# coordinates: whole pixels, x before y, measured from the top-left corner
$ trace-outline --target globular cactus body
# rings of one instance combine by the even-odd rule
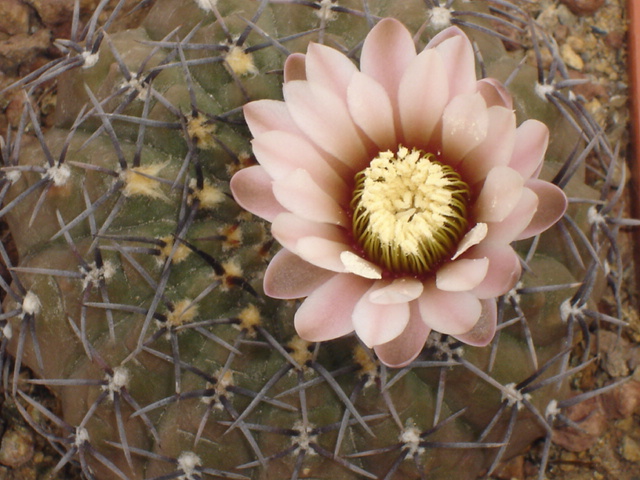
[[[505,27],[519,42],[550,48],[519,6],[506,2],[454,2],[446,7],[419,1],[212,1],[156,0],[139,29],[103,34],[96,64],[71,69],[58,78],[57,127],[20,145],[19,157],[4,158],[4,214],[19,253],[3,310],[11,330],[8,351],[61,398],[60,419],[20,391],[16,369],[12,392],[28,419],[35,410],[55,420],[55,431],[38,426],[69,461],[78,459],[87,478],[163,479],[168,478],[316,478],[473,479],[550,431],[557,412],[550,407],[568,398],[569,353],[586,329],[584,310],[594,311],[607,274],[598,264],[614,261],[611,240],[592,222],[594,205],[606,205],[608,188],[597,191],[585,184],[584,150],[597,151],[599,182],[610,182],[613,154],[606,143],[588,144],[601,133],[576,106],[579,102],[541,66],[523,65],[503,48]],[[281,97],[283,63],[288,53],[304,51],[311,40],[336,47],[357,60],[363,38],[381,17],[398,17],[414,34],[420,48],[450,20],[464,28],[479,46],[478,71],[509,81],[519,119],[538,118],[554,129],[544,176],[584,202],[570,208],[560,227],[516,247],[528,268],[517,288],[499,300],[499,333],[491,346],[477,350],[433,333],[421,357],[400,371],[384,368],[354,337],[312,345],[296,338],[292,322],[295,303],[267,299],[261,291],[265,266],[276,251],[267,224],[243,211],[232,199],[228,185],[231,174],[251,163],[250,137],[240,108],[250,100]],[[547,98],[539,95],[541,85],[547,87]],[[23,120],[36,117],[27,110]]]

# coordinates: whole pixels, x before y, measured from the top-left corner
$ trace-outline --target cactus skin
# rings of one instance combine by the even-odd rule
[[[541,66],[519,68],[509,83],[520,120],[536,117],[549,125],[553,137],[543,175],[563,187],[569,196],[580,199],[555,229],[517,247],[529,269],[516,289],[500,301],[501,330],[490,347],[473,349],[434,334],[422,355],[411,366],[396,372],[384,367],[353,337],[311,345],[297,338],[291,325],[295,304],[265,298],[261,285],[265,265],[277,250],[264,223],[241,210],[228,195],[230,174],[251,163],[250,138],[239,108],[249,100],[281,97],[281,68],[287,52],[304,51],[309,41],[321,41],[358,57],[360,42],[378,18],[392,15],[405,23],[422,47],[438,29],[429,16],[444,9],[418,1],[320,2],[220,0],[212,12],[186,0],[155,0],[141,28],[101,36],[88,33],[80,46],[99,56],[86,55],[83,66],[72,53],[59,76],[56,127],[42,135],[28,103],[22,123],[33,121],[37,136],[15,135],[3,151],[3,214],[16,243],[20,261],[14,265],[1,250],[14,282],[5,285],[3,344],[15,359],[10,391],[22,413],[62,454],[61,464],[79,462],[87,479],[301,478],[475,479],[540,437],[550,443],[550,430],[568,401],[570,376],[590,361],[588,356],[571,360],[570,353],[594,318],[618,325],[621,321],[597,313],[597,303],[607,284],[616,286],[622,269],[616,247],[615,156],[604,139],[588,144],[601,133],[563,83]],[[478,44],[483,71],[504,81],[517,68],[520,59],[506,52],[495,30],[505,22],[524,44],[553,49],[540,31],[532,41],[525,12],[507,2],[453,2],[454,19]],[[22,392],[19,367],[28,366],[61,400],[59,417]],[[593,148],[598,190],[586,185],[584,156]],[[37,421],[44,415],[57,427],[52,430]],[[560,61],[552,68],[566,74]]]

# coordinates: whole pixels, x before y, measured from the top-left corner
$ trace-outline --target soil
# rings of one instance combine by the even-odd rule
[[[629,327],[621,333],[601,332],[598,339],[601,359],[574,381],[576,391],[592,390],[626,377],[632,377],[624,385],[576,406],[568,415],[580,424],[583,431],[558,430],[555,434],[545,478],[552,480],[614,479],[619,480],[640,480],[640,368],[640,320],[633,259],[629,258],[625,297]],[[625,0],[536,0],[528,8],[535,19],[556,38],[565,61],[575,78],[588,78],[590,83],[577,88],[576,92],[585,98],[587,108],[604,129],[612,145],[619,145],[623,156],[629,146],[629,118],[626,43],[627,16]],[[61,54],[54,44],[55,38],[68,38],[71,28],[71,16],[74,0],[0,0],[0,91]],[[72,480],[81,479],[79,470],[69,465],[53,476],[48,476],[60,457],[40,435],[31,430],[11,403],[3,395],[0,399],[0,480],[38,480],[46,478]],[[544,442],[539,442],[503,466],[492,478],[503,480],[536,479]],[[8,129],[18,126],[24,98],[18,89],[0,95],[0,136],[4,137]],[[45,128],[51,125],[55,103],[55,85],[44,83],[34,93],[40,122]],[[124,17],[117,28],[134,27],[144,13],[144,8],[136,14]],[[81,20],[86,18],[100,1],[96,0],[81,0]],[[37,400],[55,410],[55,398],[40,388]],[[626,251],[631,251],[631,239],[623,236],[622,241],[628,243]]]

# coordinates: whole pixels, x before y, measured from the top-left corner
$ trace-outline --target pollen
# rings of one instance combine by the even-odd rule
[[[198,188],[196,179],[191,179],[189,186],[193,192],[190,196],[190,203],[193,203],[193,199],[198,199],[200,208],[209,209],[213,209],[225,199],[225,195],[216,187],[209,182],[205,180],[204,184],[202,188]]]
[[[258,74],[258,70],[254,63],[253,56],[238,45],[232,45],[224,58],[227,66],[234,74],[239,76],[254,75]]]
[[[216,144],[215,139],[216,125],[205,115],[199,112],[194,115],[187,115],[187,133],[196,146],[202,150],[211,150]]]
[[[161,182],[151,177],[156,177],[160,171],[166,167],[167,162],[160,164],[153,164],[131,168],[123,171],[121,175],[125,183],[123,194],[128,197],[135,196],[143,196],[155,199],[169,200],[161,188]]]
[[[174,304],[173,308],[167,315],[167,323],[172,326],[176,327],[192,321],[196,317],[198,310],[196,306],[192,305],[192,301],[189,299],[184,299]]]
[[[240,321],[240,328],[248,332],[255,332],[255,328],[261,325],[262,321],[260,313],[258,309],[255,305],[251,304],[244,309],[236,316]]]
[[[423,275],[435,269],[442,261],[451,256],[467,229],[468,223],[466,216],[470,189],[453,168],[437,161],[433,155],[399,146],[397,154],[390,151],[382,152],[370,162],[370,166],[356,174],[354,192],[351,203],[353,214],[353,233],[356,242],[364,252],[367,259],[393,274]]]
[[[310,344],[309,342],[297,336],[296,336],[286,345],[290,350],[291,356],[299,365],[303,366],[312,360],[312,353],[309,348]]]
[[[159,239],[165,244],[160,250],[159,260],[163,263],[169,256],[173,250],[174,246],[174,238],[171,236],[166,236]],[[187,258],[191,254],[191,249],[183,243],[179,243],[174,252],[172,258],[172,263],[177,264],[181,262]]]

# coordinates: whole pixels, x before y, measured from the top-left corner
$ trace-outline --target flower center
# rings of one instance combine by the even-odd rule
[[[435,160],[434,154],[399,146],[396,154],[390,151],[382,152],[370,162],[369,166],[355,175],[355,186],[351,204],[353,214],[352,227],[355,240],[368,259],[393,274],[423,275],[435,269],[441,262],[454,253],[457,245],[467,230],[467,205],[469,197],[469,187],[454,169]]]

